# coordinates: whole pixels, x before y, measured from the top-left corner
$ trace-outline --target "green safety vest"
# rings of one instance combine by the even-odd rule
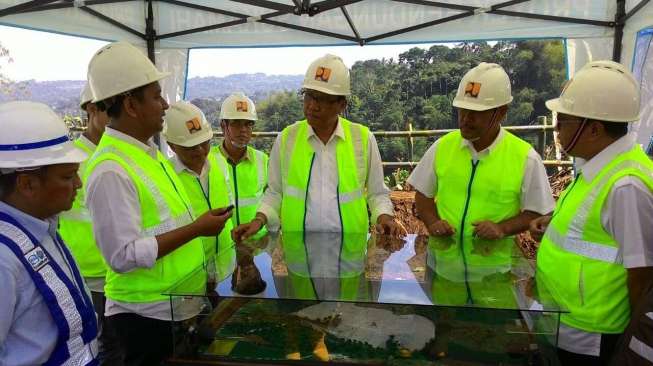
[[[367,233],[369,229],[369,218],[366,197],[366,186],[369,160],[368,149],[368,139],[369,129],[359,124],[351,122],[339,116],[339,121],[344,131],[344,139],[337,139],[336,146],[336,155],[338,174],[337,198],[342,231],[346,233]],[[281,209],[281,227],[282,231],[303,232],[305,226],[306,204],[315,154],[308,140],[308,130],[310,126],[305,119],[287,127],[281,132],[281,170],[283,186]]]
[[[267,185],[268,175],[268,156],[264,153],[249,146],[246,151],[247,159],[243,159],[237,164],[233,164],[229,163],[230,188],[234,198],[235,207],[233,217],[235,226],[242,224],[247,223],[254,219],[264,191]],[[216,146],[215,153],[221,155],[225,160],[229,158],[223,154],[222,149]],[[261,237],[268,231],[264,226],[255,237]]]
[[[437,191],[435,197],[439,217],[447,222],[457,231],[452,238],[429,238],[429,245],[437,247],[443,241],[449,240],[446,250],[437,251],[437,269],[440,275],[439,280],[434,282],[433,287],[448,283],[441,279],[460,284],[459,292],[466,298],[451,298],[444,300],[447,291],[438,290],[439,302],[444,303],[460,303],[483,304],[485,297],[483,287],[488,278],[494,279],[510,270],[513,242],[513,238],[509,237],[498,240],[486,240],[474,236],[474,222],[487,220],[497,223],[515,216],[521,211],[521,188],[529,152],[531,145],[507,131],[491,152],[475,162],[469,149],[463,142],[463,138],[459,131],[453,131],[439,139],[437,151],[433,162],[437,181]],[[497,306],[509,307],[510,300],[503,299]],[[452,296],[457,291],[449,291]]]
[[[98,165],[105,161],[112,161],[118,164],[127,172],[136,188],[141,208],[141,227],[143,236],[157,236],[191,223],[194,218],[190,202],[183,184],[168,161],[157,150],[157,157],[153,158],[140,148],[111,136],[105,134],[101,140],[94,155],[88,162],[88,167],[85,172],[85,180],[89,177]],[[115,272],[109,267],[106,274],[105,293],[107,298],[117,301],[137,303],[152,302],[170,300],[163,293],[177,282],[191,274],[195,270],[204,265],[204,253],[202,239],[196,238],[156,261],[152,268],[140,268],[124,273]],[[196,275],[193,281],[186,281],[184,290],[190,293],[204,293],[206,279]],[[116,204],[120,204],[120,198],[116,196]]]
[[[580,174],[562,194],[538,250],[536,279],[538,283],[546,286],[556,301],[570,312],[561,316],[561,322],[569,326],[589,332],[616,334],[623,332],[630,319],[630,309],[627,284],[627,272],[623,265],[618,242],[606,232],[601,222],[601,213],[613,185],[620,179],[627,176],[632,176],[641,180],[649,189],[653,191],[653,164],[638,144],[631,149],[617,156],[598,173],[592,180],[588,181]]]
[[[77,193],[71,209],[60,214],[58,231],[73,255],[83,277],[88,278],[104,278],[106,273],[107,266],[98,248],[94,238],[92,222],[89,212],[85,205],[85,178],[82,182],[83,187]],[[76,146],[86,152],[90,158],[95,148],[86,144],[80,138],[74,141]],[[86,167],[86,162],[81,162],[78,172],[82,178]]]
[[[333,255],[338,255],[338,277],[331,280],[339,282],[339,293],[337,299],[321,299],[313,281],[306,245],[306,237],[304,232],[290,232],[284,231],[281,235],[283,255],[287,266],[289,280],[286,284],[286,293],[292,294],[292,298],[306,300],[339,300],[344,301],[367,300],[370,292],[366,286],[367,282],[364,277],[367,248],[367,233],[353,233],[349,234],[343,233],[338,250],[333,250]],[[322,243],[327,246],[335,243]]]
[[[456,236],[450,237],[431,237],[429,240],[427,262],[429,270],[428,282],[430,282],[430,297],[435,305],[459,306],[470,305],[506,309],[513,309],[517,306],[514,294],[514,281],[510,272],[510,261],[504,266],[490,266],[485,264],[485,258],[491,258],[495,252],[502,252],[509,249],[514,244],[512,239],[502,239],[498,241],[487,241],[487,243],[478,243],[478,238],[464,238],[473,244],[467,247],[473,247],[472,251],[465,251],[464,256],[461,250]]]
[[[229,206],[233,201],[229,187],[229,174],[226,161],[221,155],[209,153],[207,157],[208,169],[208,178],[207,191],[205,192],[198,177],[185,170],[178,174],[185,188],[189,198],[195,215],[199,216],[205,213],[210,209],[214,209]],[[229,249],[234,246],[230,231],[234,228],[232,218],[226,222],[222,231],[216,237],[202,237],[206,261],[210,263],[215,259],[220,260],[228,257],[217,254]],[[220,268],[220,263],[216,263]]]

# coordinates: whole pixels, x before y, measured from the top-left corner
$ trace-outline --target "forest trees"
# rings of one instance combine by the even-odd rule
[[[558,95],[566,76],[563,42],[556,40],[546,41],[534,40],[530,41],[500,41],[491,45],[486,42],[465,42],[452,47],[437,45],[424,49],[415,47],[399,55],[398,59],[374,59],[356,62],[351,69],[352,94],[349,99],[346,115],[350,120],[368,125],[372,131],[388,131],[407,130],[409,125],[418,130],[457,128],[455,110],[451,105],[460,80],[467,70],[482,62],[494,62],[502,65],[509,75],[512,83],[513,100],[506,121],[506,125],[526,125],[536,123],[536,117],[550,115],[543,102]],[[301,97],[297,91],[284,91],[273,95],[264,101],[257,101],[259,119],[257,131],[280,131],[286,126],[303,118]],[[379,147],[384,161],[406,161],[410,159],[408,144],[404,139],[379,138]],[[425,138],[415,138],[413,159],[418,160],[432,141]],[[211,115],[217,115],[219,107],[200,105]],[[263,147],[271,145],[268,141],[257,145]]]

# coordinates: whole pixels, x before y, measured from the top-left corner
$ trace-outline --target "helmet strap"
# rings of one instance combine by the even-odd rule
[[[580,126],[576,131],[571,141],[570,142],[566,147],[562,147],[562,150],[568,155],[575,146],[577,143],[586,125],[588,119],[584,118]]]

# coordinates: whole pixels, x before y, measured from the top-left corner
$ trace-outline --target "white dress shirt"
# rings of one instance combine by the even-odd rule
[[[521,189],[521,209],[524,211],[532,211],[543,215],[552,212],[555,207],[555,203],[545,168],[540,156],[534,149],[530,149],[528,153]],[[437,152],[440,140],[436,140],[423,156],[419,163],[408,179],[408,183],[425,196],[430,198],[434,197],[437,191],[437,177],[434,168],[435,155]],[[467,140],[463,139],[461,148],[468,148],[474,160],[477,160],[491,153],[498,144],[505,136],[507,132],[502,127],[499,133],[490,146],[478,153],[472,143]]]
[[[332,136],[325,145],[310,126],[307,136],[309,142],[315,153],[314,167],[311,172],[306,208],[305,231],[310,232],[342,232],[340,221],[337,196],[338,174],[336,156],[336,149],[337,139],[345,139],[345,133],[339,120]],[[384,214],[394,216],[394,209],[389,197],[389,190],[385,184],[381,159],[376,141],[372,133],[368,134],[368,148],[369,160],[367,183],[367,202],[371,212],[371,224],[375,223],[379,215]],[[280,220],[279,216],[283,191],[280,164],[280,157],[281,133],[275,141],[270,156],[268,168],[268,187],[265,192],[258,210],[266,216],[268,221],[267,226],[270,231],[279,230]]]
[[[653,203],[653,194],[640,179],[633,176],[626,176],[615,182],[602,209],[601,216],[602,227],[619,243],[619,253],[623,260],[623,267],[628,268],[648,267],[653,266]],[[559,341],[559,347],[570,352],[596,356],[600,355],[601,334],[588,332],[560,324]],[[617,140],[587,162],[577,159],[577,166],[580,172],[586,180],[591,180],[611,161],[618,155],[633,148],[636,141],[634,135],[629,134]]]
[[[158,244],[155,236],[143,236],[141,225],[141,208],[137,189],[128,173],[116,162],[108,160],[98,164],[88,179],[86,187],[86,204],[93,220],[93,227],[96,241],[100,250],[108,265],[117,273],[124,273],[140,268],[153,268],[158,255]],[[130,303],[113,300],[107,297],[105,316],[109,316],[124,313],[133,313],[146,317],[162,320],[171,320],[170,301],[146,303]],[[141,149],[156,160],[157,146],[151,141],[145,144],[117,130],[107,127],[105,134]],[[191,317],[197,313],[195,309],[185,312],[186,306],[175,313],[175,321]]]

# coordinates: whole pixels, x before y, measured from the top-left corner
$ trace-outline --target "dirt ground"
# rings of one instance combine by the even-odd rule
[[[424,235],[428,234],[425,226],[417,217],[415,202],[415,191],[393,191],[390,196],[394,205],[395,215],[406,228],[409,233],[414,233]],[[571,182],[573,178],[569,169],[564,169],[548,177],[556,201],[563,189]],[[533,240],[527,232],[517,236],[517,242],[527,258],[534,259],[537,251],[538,243]]]

